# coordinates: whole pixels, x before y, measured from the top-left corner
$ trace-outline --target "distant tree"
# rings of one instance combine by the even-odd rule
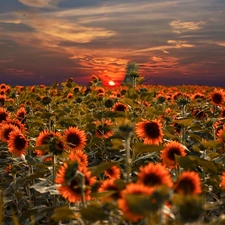
[[[129,62],[126,67],[126,74],[124,79],[124,83],[127,84],[134,85],[132,86],[136,87],[136,84],[141,82],[143,79],[144,78],[140,78],[139,71],[139,66],[134,62]]]

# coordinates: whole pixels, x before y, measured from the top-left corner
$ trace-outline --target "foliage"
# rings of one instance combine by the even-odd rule
[[[157,85],[122,86],[114,88],[103,87],[98,77],[92,77],[89,88],[76,84],[71,78],[60,84],[28,86],[12,86],[4,84],[0,84],[0,194],[0,224],[17,224],[21,225],[36,224],[161,224],[187,224],[194,223],[204,225],[224,224],[225,176],[225,138],[225,106],[224,102],[215,101],[212,95],[217,90],[216,94],[224,96],[224,90],[215,87],[201,86],[184,86],[168,87]],[[179,155],[179,151],[171,149],[167,160],[171,160],[175,163],[168,168],[163,163],[161,155],[165,149],[165,145],[172,141],[177,142],[185,151],[185,155]],[[195,172],[200,180],[200,186],[195,194],[191,175],[183,186],[178,182],[183,172]],[[172,183],[160,183],[165,177],[165,173],[149,171],[142,169],[151,164],[157,165],[162,164],[168,172]],[[127,75],[135,74],[139,76],[137,64],[133,63],[127,66]],[[144,144],[144,139],[158,138],[159,144]],[[138,122],[143,122],[142,130],[137,131]],[[19,129],[19,133],[12,132],[16,125]],[[157,126],[161,129],[163,135],[157,133]],[[183,195],[181,191],[187,191],[189,195]],[[144,177],[142,184],[139,177]]]

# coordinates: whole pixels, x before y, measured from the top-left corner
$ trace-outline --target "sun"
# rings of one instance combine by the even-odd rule
[[[114,86],[115,84],[115,82],[111,80],[111,81],[108,82],[110,86]]]

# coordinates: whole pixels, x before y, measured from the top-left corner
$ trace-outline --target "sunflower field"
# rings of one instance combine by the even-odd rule
[[[12,86],[5,84],[0,84],[0,225],[39,225],[43,224],[56,225],[88,225],[92,224],[97,225],[107,224],[112,225],[181,225],[185,224],[214,225],[225,225],[225,90],[219,87],[199,86],[178,86],[144,85],[140,84],[135,87],[131,85],[122,85],[118,87],[106,87],[98,85],[99,77],[92,76],[88,87],[79,85],[70,78],[60,84],[55,83],[50,86],[41,85],[31,86]]]

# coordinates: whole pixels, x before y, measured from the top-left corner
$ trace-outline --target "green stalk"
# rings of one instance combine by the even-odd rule
[[[130,181],[131,164],[130,149],[131,133],[132,132],[128,132],[128,133],[125,139],[125,143],[126,157],[126,162],[125,160],[126,166],[126,182],[129,183]]]

